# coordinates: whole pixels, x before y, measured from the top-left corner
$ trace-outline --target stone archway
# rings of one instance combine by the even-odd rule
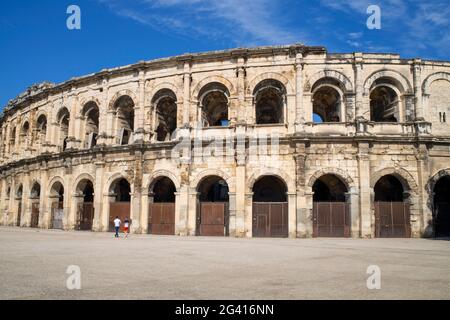
[[[35,181],[32,185],[31,191],[30,193],[31,215],[29,224],[31,228],[37,228],[39,227],[40,219],[40,204],[41,190],[41,186],[39,182]]]
[[[204,177],[197,185],[197,204],[196,227],[196,235],[201,236],[229,236],[229,185],[221,176],[213,175]]]
[[[252,231],[253,237],[266,237],[287,238],[289,235],[289,217],[288,194],[288,188],[286,182],[276,176],[270,175],[266,175],[260,177],[252,186],[253,195],[252,204]]]
[[[130,220],[132,224],[130,217],[131,210],[131,186],[127,179],[122,177],[118,177],[112,181],[109,187],[108,199],[109,207],[108,229],[110,232],[114,231],[114,221],[117,216],[122,222],[126,219]]]
[[[177,190],[174,182],[170,178],[163,176],[159,176],[150,183],[148,191],[148,234],[165,235],[175,235],[176,213],[176,192]]]
[[[94,217],[94,186],[93,181],[88,177],[84,177],[77,183],[76,187],[75,198],[77,214],[76,219],[76,229],[83,231],[89,231],[93,229]]]
[[[59,179],[52,184],[51,184],[49,197],[50,211],[50,223],[49,225],[51,229],[63,229],[64,225],[63,226],[64,214],[64,200],[65,192],[63,183]]]
[[[431,178],[426,187],[426,189],[429,195],[428,206],[432,209],[433,217],[433,236],[438,238],[445,237],[445,238],[450,237],[450,201],[448,196],[450,193],[450,169],[445,169],[440,171]]]
[[[402,183],[395,175],[389,174],[381,177],[375,184],[374,188],[375,226],[375,238],[407,238],[411,237],[411,228],[410,205],[407,200],[408,196]]]
[[[350,205],[348,197],[349,190],[347,186],[339,176],[332,174],[326,174],[319,177],[314,183],[312,187],[313,193],[313,237],[350,237],[351,229],[351,214]]]

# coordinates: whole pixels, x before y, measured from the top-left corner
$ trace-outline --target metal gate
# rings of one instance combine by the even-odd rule
[[[410,211],[409,204],[402,202],[375,202],[375,236],[378,238],[408,238],[411,236],[410,215]]]
[[[150,203],[149,206],[148,229],[148,233],[158,235],[175,235],[175,203]]]
[[[93,224],[94,214],[94,210],[93,203],[83,202],[85,203],[80,203],[78,206],[78,229],[84,231],[88,231],[92,230]]]
[[[278,238],[288,237],[288,203],[286,202],[279,203],[271,202],[253,202],[253,237],[280,237]]]
[[[313,237],[350,237],[350,212],[348,203],[342,202],[313,202]]]
[[[52,226],[52,229],[63,229],[63,220],[64,214],[63,203],[59,202],[54,202],[52,205],[52,209],[51,214],[52,212],[52,218],[51,222]]]
[[[434,220],[434,233],[435,237],[450,237],[450,203],[436,203],[435,205]]]
[[[18,207],[17,217],[16,226],[19,227],[21,226],[21,222],[22,208],[22,202],[19,202]]]
[[[112,232],[115,230],[114,225],[114,221],[117,216],[119,216],[119,218],[122,222],[121,229],[123,232],[124,220],[129,217],[131,223],[130,210],[130,202],[112,202],[110,203],[109,224],[109,231]]]
[[[39,203],[32,203],[31,208],[31,218],[30,227],[33,228],[38,228],[39,224]]]
[[[200,210],[197,219],[197,235],[202,236],[228,236],[228,226],[229,222],[228,215],[228,203],[219,203],[201,202],[199,206]]]

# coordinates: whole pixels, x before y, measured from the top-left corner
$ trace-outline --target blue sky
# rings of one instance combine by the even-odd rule
[[[12,1],[0,1],[0,108],[32,84],[44,81],[59,83],[74,77],[140,61],[186,53],[250,46],[301,43],[326,46],[330,52],[389,52],[400,53],[404,58],[421,57],[429,59],[450,60],[450,0],[423,1],[419,0],[308,0],[144,0],[16,0]],[[382,15],[382,30],[369,30],[365,24],[369,15],[365,12],[370,4],[380,5]],[[66,26],[67,8],[71,3],[81,7],[81,30],[68,30]]]

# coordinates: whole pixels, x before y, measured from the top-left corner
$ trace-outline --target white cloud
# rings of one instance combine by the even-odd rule
[[[250,1],[234,0],[222,0],[218,1],[202,0],[142,0],[135,2],[116,0],[109,1],[105,0],[97,0],[108,6],[118,15],[132,19],[139,23],[168,31],[191,36],[204,36],[215,39],[223,38],[246,45],[255,44],[284,44],[305,41],[305,35],[300,32],[295,32],[282,23],[282,12],[278,6],[277,0],[254,0]]]

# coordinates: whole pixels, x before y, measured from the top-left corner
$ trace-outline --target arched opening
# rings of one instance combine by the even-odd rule
[[[99,107],[95,102],[91,101],[86,104],[83,108],[83,116],[85,119],[85,148],[90,149],[96,146],[97,142],[97,139],[99,131]]]
[[[175,235],[175,198],[176,188],[172,180],[166,177],[161,177],[149,186],[149,206],[148,229],[148,233],[160,235]]]
[[[202,88],[199,94],[199,98],[201,113],[201,120],[204,127],[228,126],[229,122],[229,100],[230,94],[227,88],[223,84],[219,83],[211,83]]]
[[[20,143],[21,147],[26,148],[28,147],[28,143],[30,127],[28,120],[23,125],[20,134]]]
[[[154,116],[155,122],[154,126],[155,130],[156,140],[160,142],[170,141],[177,127],[177,98],[174,92],[168,89],[163,89],[157,92],[152,102],[155,107],[155,112]]]
[[[253,232],[252,230],[253,237],[288,237],[288,212],[287,189],[286,185],[280,178],[273,176],[265,176],[256,181],[253,187]]]
[[[88,231],[92,230],[94,217],[94,187],[92,181],[86,179],[82,179],[78,184],[76,190],[76,195],[75,199],[77,202],[77,230]]]
[[[283,84],[277,80],[267,79],[258,84],[255,89],[253,94],[255,103],[256,124],[280,124],[284,123],[286,98],[286,90]]]
[[[312,188],[314,194],[313,197],[313,237],[349,237],[351,232],[350,213],[349,205],[347,199],[348,188],[337,175],[327,174],[316,180]]]
[[[199,194],[198,202],[197,227],[197,235],[202,236],[229,236],[229,187],[225,180],[217,176],[210,176],[203,179],[198,186],[197,190]]]
[[[63,229],[64,207],[64,185],[60,182],[55,182],[51,188],[50,193],[51,214],[50,227],[52,229]]]
[[[109,229],[111,232],[114,231],[114,220],[117,216],[122,222],[126,219],[129,219],[131,221],[130,216],[131,188],[129,183],[125,178],[121,178],[116,180],[112,183],[110,187],[109,198],[109,204],[110,208],[109,213]]]
[[[22,202],[23,196],[23,186],[24,185],[20,184],[16,192],[17,210],[17,215],[15,223],[15,225],[18,227],[22,226],[21,225],[23,210],[23,206]]]
[[[45,115],[40,115],[37,120],[37,142],[41,145],[45,143],[46,142],[47,124],[47,119]]]
[[[313,114],[320,118],[320,121],[316,121],[313,119],[315,123],[330,122],[341,122],[341,98],[339,92],[331,86],[324,86],[316,90],[313,96]]]
[[[121,97],[116,101],[114,105],[114,109],[116,112],[116,120],[118,132],[119,144],[122,145],[127,145],[132,143],[134,128],[134,118],[135,116],[134,111],[135,105],[133,99],[129,96],[126,95]]]
[[[379,179],[374,188],[375,194],[375,236],[381,238],[407,238],[411,236],[410,217],[410,211],[409,204],[405,198],[405,191],[403,185],[395,175],[387,175]]]
[[[450,237],[450,176],[444,176],[438,180],[434,188],[434,233],[435,237]]]
[[[33,228],[37,228],[39,227],[40,205],[41,187],[39,183],[35,182],[32,187],[31,190],[30,194],[31,210],[31,216],[30,227]]]
[[[67,108],[62,108],[58,113],[57,117],[57,121],[59,126],[59,139],[58,143],[61,147],[64,152],[67,148],[67,144],[69,125],[70,118],[70,114]]]
[[[370,103],[371,121],[378,122],[400,122],[400,105],[399,98],[395,90],[389,86],[385,85],[379,85],[372,90],[370,94]]]

